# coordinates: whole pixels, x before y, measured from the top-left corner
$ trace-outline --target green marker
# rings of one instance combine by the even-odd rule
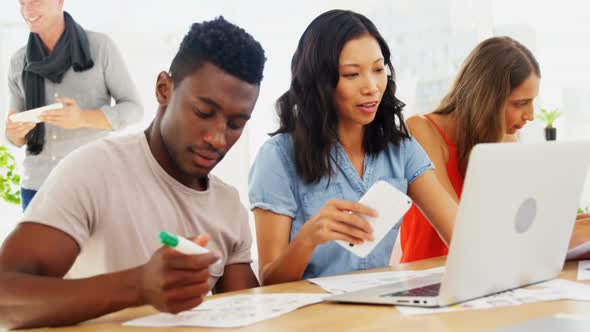
[[[208,253],[211,251],[183,237],[163,231],[159,235],[160,241],[165,245],[176,250],[177,251],[186,255],[198,255]],[[223,262],[221,258],[214,264],[220,264]]]

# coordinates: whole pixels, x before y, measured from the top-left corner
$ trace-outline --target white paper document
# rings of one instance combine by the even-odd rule
[[[394,271],[367,273],[317,278],[308,279],[308,281],[319,286],[328,292],[335,294],[340,294],[389,284],[402,281],[411,278],[426,276],[436,274],[443,274],[445,267],[440,267],[424,270]]]
[[[10,120],[14,122],[30,122],[37,123],[42,122],[38,119],[40,115],[48,111],[61,109],[65,106],[61,103],[56,103],[48,105],[29,110],[13,114],[10,116]]]
[[[360,257],[366,257],[382,240],[395,224],[399,223],[404,215],[412,205],[412,200],[403,192],[388,182],[380,180],[373,184],[361,198],[358,202],[378,212],[378,217],[373,217],[363,216],[364,219],[371,225],[373,240],[364,242],[363,244],[357,245],[344,241],[334,241],[347,250]]]
[[[549,281],[529,286],[525,288],[520,288],[505,292],[488,296],[446,307],[436,308],[424,308],[405,306],[396,306],[397,310],[404,315],[436,314],[440,313],[460,311],[464,310],[483,309],[538,302],[568,299],[573,300],[590,301],[590,286],[584,284],[562,279],[555,279]]]
[[[323,301],[329,294],[304,293],[280,293],[278,294],[250,294],[231,296],[206,301],[194,309],[176,314],[161,313],[132,320],[124,323],[125,326],[158,327],[187,326],[219,328],[230,328],[246,326],[264,320],[274,318],[302,307]]]
[[[579,261],[578,264],[577,280],[590,280],[590,260],[587,260],[583,261]]]

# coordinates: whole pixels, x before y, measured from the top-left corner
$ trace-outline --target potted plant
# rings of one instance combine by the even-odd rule
[[[4,146],[0,146],[0,197],[6,202],[14,204],[20,204],[21,201],[20,196],[20,176],[16,172],[16,162],[14,157]]]
[[[545,137],[547,141],[551,141],[556,140],[556,128],[552,127],[554,122],[562,113],[558,112],[557,108],[553,109],[549,111],[547,109],[541,108],[540,113],[537,113],[537,118],[545,123]]]

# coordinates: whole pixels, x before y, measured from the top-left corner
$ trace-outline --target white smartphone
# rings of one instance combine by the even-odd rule
[[[344,248],[361,257],[366,257],[380,242],[391,229],[394,226],[398,223],[412,205],[412,200],[405,194],[389,183],[384,181],[377,181],[363,196],[359,202],[377,211],[378,216],[374,218],[365,216],[360,216],[370,223],[373,229],[374,241],[366,241],[362,244],[358,245],[342,241],[335,241]]]
[[[10,116],[10,120],[14,122],[30,122],[37,123],[41,122],[38,117],[44,112],[52,110],[62,109],[64,106],[61,102],[52,104],[33,109],[13,114]]]

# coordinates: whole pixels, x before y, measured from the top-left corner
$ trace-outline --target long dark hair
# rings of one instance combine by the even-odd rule
[[[493,37],[483,41],[475,47],[464,62],[452,87],[433,113],[442,114],[452,114],[457,120],[457,148],[459,156],[460,170],[463,174],[467,167],[468,159],[471,151],[476,144],[499,142],[503,137],[505,130],[504,104],[509,95],[534,73],[537,77],[541,77],[540,66],[531,51],[517,41],[509,37]]]
[[[377,40],[384,58],[385,65],[389,68],[390,73],[385,91],[374,120],[366,126],[362,144],[366,152],[373,155],[382,151],[391,143],[398,145],[403,139],[410,138],[404,123],[402,113],[403,103],[395,97],[396,88],[390,50],[385,41],[371,21],[363,15],[351,11],[339,10],[332,10],[322,14],[312,21],[301,37],[291,63],[292,78],[290,88],[276,101],[276,108],[280,121],[280,127],[271,136],[281,133],[292,133],[297,173],[308,183],[318,182],[322,177],[331,175],[330,151],[338,139],[338,116],[334,104],[334,93],[339,77],[339,56],[346,42],[368,33]]]

